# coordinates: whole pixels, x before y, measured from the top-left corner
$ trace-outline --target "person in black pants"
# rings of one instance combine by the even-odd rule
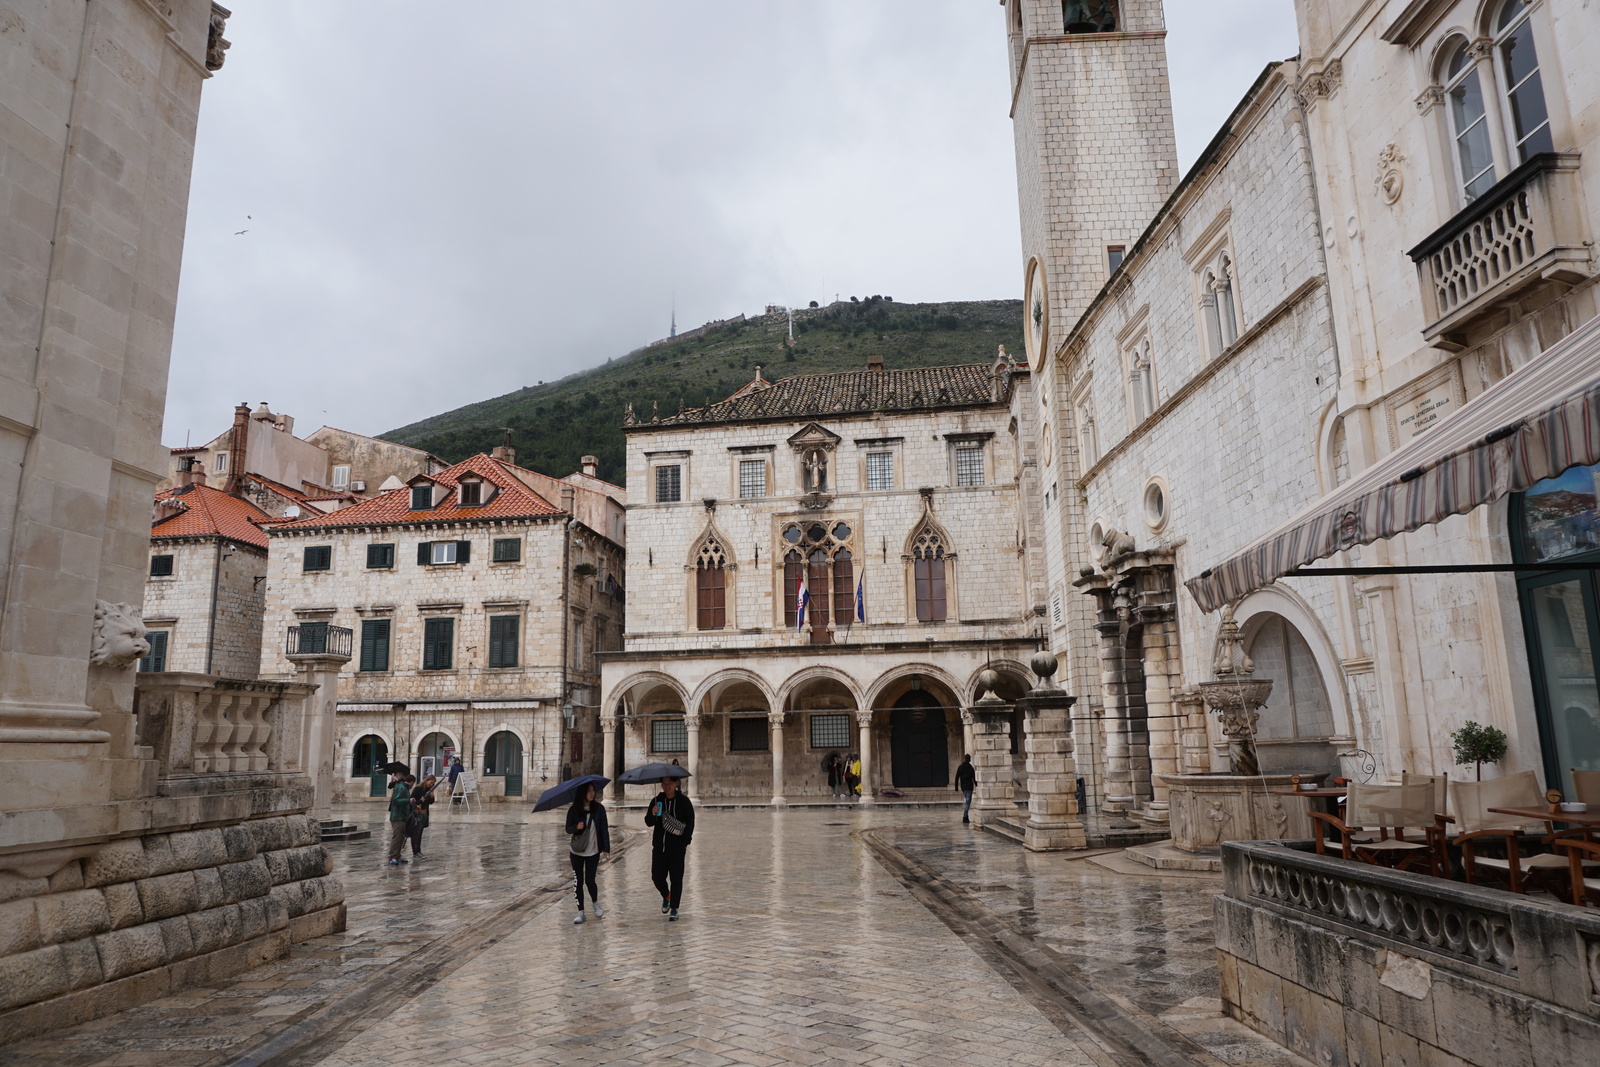
[[[695,823],[694,808],[689,799],[679,793],[677,779],[666,777],[662,779],[662,790],[651,802],[644,817],[646,825],[654,828],[652,844],[652,881],[662,897],[662,912],[673,922],[679,918],[686,850],[692,839]]]
[[[566,820],[566,831],[571,837],[569,852],[574,873],[577,902],[577,914],[573,922],[580,925],[586,921],[584,891],[587,885],[595,919],[604,916],[598,898],[596,875],[601,854],[609,855],[610,847],[608,820],[604,806],[597,797],[596,787],[590,783],[569,809]]]
[[[433,792],[438,780],[430,774],[414,790],[409,800],[410,808],[407,827],[413,858],[423,858],[421,846],[423,834],[429,825],[429,809],[434,801]]]
[[[964,754],[962,762],[958,767],[955,774],[955,786],[964,796],[962,819],[963,824],[969,822],[969,813],[975,788],[975,770],[969,754]]]

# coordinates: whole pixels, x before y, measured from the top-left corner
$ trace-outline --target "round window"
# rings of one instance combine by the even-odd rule
[[[802,536],[801,531],[798,527],[792,526],[784,530],[783,537],[787,543],[794,544],[799,542]]]
[[[833,535],[836,540],[843,541],[847,540],[851,534],[851,529],[846,523],[838,523],[833,530]]]
[[[807,530],[807,536],[809,541],[816,542],[820,542],[826,539],[827,533],[825,527],[820,524],[813,524]]]
[[[1154,480],[1146,485],[1143,497],[1144,517],[1147,524],[1154,530],[1159,530],[1165,526],[1168,514],[1164,486],[1158,481]]]

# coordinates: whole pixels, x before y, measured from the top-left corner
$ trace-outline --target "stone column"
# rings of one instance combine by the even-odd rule
[[[1111,826],[1115,828],[1133,828],[1134,824],[1126,818],[1134,802],[1132,755],[1130,741],[1130,706],[1126,668],[1125,632],[1128,603],[1123,592],[1109,585],[1102,591],[1097,591],[1097,620],[1095,628],[1100,637],[1100,653],[1105,733],[1105,757],[1103,814],[1116,816]]]
[[[324,821],[332,820],[333,786],[333,764],[336,735],[336,713],[338,677],[341,667],[350,661],[350,654],[321,653],[292,653],[287,656],[298,668],[303,683],[317,688],[305,700],[301,749],[301,768],[312,780],[315,788],[314,817]]]
[[[602,775],[610,780],[606,788],[607,795],[620,798],[623,788],[615,783],[618,773],[616,755],[616,734],[618,723],[617,716],[602,715],[600,720],[603,750]]]
[[[1076,774],[1070,712],[1076,698],[1053,686],[1052,678],[1058,666],[1055,657],[1046,651],[1034,655],[1032,666],[1039,679],[1034,689],[1017,702],[1024,714],[1024,747],[1029,788],[1029,815],[1024,834],[1024,846],[1031,851],[1050,851],[1087,847],[1086,833],[1076,801]]]
[[[1181,773],[1195,774],[1209,772],[1212,764],[1204,701],[1197,691],[1191,687],[1184,687],[1174,693],[1174,709],[1179,714],[1180,738],[1180,759]]]
[[[774,807],[786,807],[784,776],[784,736],[783,729],[785,714],[779,711],[769,713],[768,717],[770,729],[770,744],[772,756],[772,782],[773,792],[771,803]]]
[[[1000,699],[993,690],[1000,680],[994,671],[985,671],[979,676],[978,691],[986,694],[968,709],[973,720],[973,762],[975,774],[974,800],[970,812],[971,822],[981,827],[1014,814],[1010,733],[1013,706]]]
[[[1156,565],[1141,568],[1137,574],[1138,592],[1137,613],[1143,627],[1142,642],[1145,709],[1148,734],[1151,800],[1144,811],[1147,820],[1165,824],[1169,819],[1169,788],[1161,777],[1180,771],[1178,710],[1171,695],[1181,667],[1169,566]]]
[[[687,736],[687,767],[691,776],[685,782],[685,793],[692,799],[699,797],[697,784],[698,780],[699,732],[703,718],[700,714],[685,714],[684,719]]]
[[[875,803],[872,782],[872,740],[871,729],[873,712],[869,709],[855,712],[858,726],[858,744],[862,770],[861,777],[861,804],[870,804]]]
[[[974,719],[969,709],[961,709],[960,714],[963,737],[963,754],[972,755],[974,732],[973,734]]]

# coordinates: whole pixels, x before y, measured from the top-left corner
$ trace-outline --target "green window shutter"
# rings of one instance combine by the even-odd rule
[[[418,565],[428,565],[431,560],[431,542],[422,542],[418,544],[417,561]]]
[[[504,538],[494,540],[492,557],[495,562],[516,562],[521,560],[521,538]]]
[[[308,571],[331,570],[331,546],[309,546],[304,549],[303,560],[303,570]]]
[[[468,540],[462,540],[457,542],[457,563],[463,564],[470,561],[471,542]]]
[[[169,554],[152,556],[149,573],[153,576],[171,576],[174,572],[174,557]]]
[[[388,569],[394,566],[394,544],[369,544],[367,548],[367,568],[372,569]]]
[[[515,616],[491,617],[490,622],[490,634],[489,667],[518,667],[520,618]]]
[[[425,622],[423,670],[443,670],[452,668],[453,654],[453,641],[454,619],[430,619]]]
[[[142,672],[164,672],[166,668],[166,657],[169,631],[153,631],[146,634],[150,650],[149,654],[139,660],[138,670]]]
[[[369,619],[362,622],[362,631],[359,670],[364,671],[388,671],[390,629],[391,624],[389,619]]]

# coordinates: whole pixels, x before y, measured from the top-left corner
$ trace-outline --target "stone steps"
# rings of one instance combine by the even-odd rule
[[[327,843],[337,841],[350,841],[368,839],[373,835],[370,830],[361,828],[351,824],[336,819],[321,821],[321,828],[322,842]]]

